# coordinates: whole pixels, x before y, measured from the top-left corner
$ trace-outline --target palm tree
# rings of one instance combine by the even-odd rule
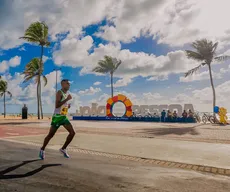
[[[229,56],[223,56],[225,55],[220,56],[216,56],[216,50],[218,46],[218,42],[214,43],[211,41],[206,39],[202,39],[200,40],[196,40],[196,41],[192,43],[192,47],[196,50],[195,51],[187,50],[185,51],[188,58],[191,59],[201,62],[201,64],[185,73],[185,77],[186,77],[193,74],[197,71],[202,67],[204,66],[208,66],[209,71],[210,79],[213,95],[213,110],[216,105],[216,95],[215,90],[212,73],[211,65],[213,62],[214,61],[223,61],[229,58]]]
[[[50,46],[50,42],[48,40],[48,26],[44,23],[46,22],[35,22],[31,24],[25,32],[24,36],[19,38],[22,39],[23,39],[29,42],[37,44],[41,46],[40,64],[40,67],[43,68],[42,65],[43,65],[42,61],[44,49],[44,47],[46,47]],[[37,96],[39,99],[40,106],[41,110],[41,115],[43,120],[43,115],[41,99],[41,88],[40,83],[41,85],[40,76],[39,76],[37,80],[38,80],[38,87],[39,91],[37,92]],[[39,107],[38,110],[38,119],[40,119]]]
[[[43,75],[43,70],[44,72],[43,65],[40,65],[40,59],[38,58],[33,58],[26,66],[24,71],[23,74],[25,75],[24,78],[24,82],[27,82],[33,79],[35,79],[35,83],[37,83],[37,99],[38,115],[38,119],[40,119],[40,112],[39,108],[40,108],[42,104],[41,101],[41,85],[40,80],[42,76],[44,83],[45,87],[47,84],[47,79],[45,75]],[[40,91],[40,95],[39,93]]]
[[[109,73],[111,78],[111,95],[113,98],[113,77],[114,73],[118,68],[121,64],[122,63],[121,60],[117,60],[116,58],[113,58],[109,56],[104,56],[104,60],[101,60],[98,62],[98,66],[93,69],[93,73],[94,72],[105,74]]]
[[[8,85],[6,81],[2,80],[0,80],[0,97],[2,97],[3,95],[4,101],[4,119],[6,116],[6,94],[7,94],[11,97],[12,97],[12,93],[9,91],[8,90]]]

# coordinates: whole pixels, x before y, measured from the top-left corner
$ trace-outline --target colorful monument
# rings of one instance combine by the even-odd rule
[[[132,102],[125,96],[121,94],[117,94],[119,95],[112,97],[114,98],[110,98],[107,100],[106,111],[106,116],[110,117],[114,117],[113,111],[113,107],[115,103],[120,102],[122,102],[125,106],[126,110],[124,114],[124,117],[131,117],[133,115],[132,110]]]

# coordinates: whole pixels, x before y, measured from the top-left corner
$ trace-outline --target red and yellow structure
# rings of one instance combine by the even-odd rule
[[[125,96],[121,94],[118,94],[118,95],[108,99],[107,101],[106,110],[106,115],[109,117],[114,117],[113,113],[112,112],[114,104],[118,102],[122,102],[125,105],[126,109],[125,114],[124,112],[124,117],[131,117],[133,115],[132,110],[132,102]]]

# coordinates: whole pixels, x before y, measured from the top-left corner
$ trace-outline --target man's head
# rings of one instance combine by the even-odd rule
[[[61,81],[61,85],[63,90],[68,91],[70,87],[70,83],[68,79],[64,79]]]

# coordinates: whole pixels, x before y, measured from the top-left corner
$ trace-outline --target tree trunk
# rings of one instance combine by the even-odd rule
[[[111,95],[113,98],[113,73],[111,73]]]
[[[42,103],[41,99],[42,95],[41,88],[41,81],[39,76],[40,84],[40,90],[39,88],[40,93],[40,97],[39,100],[40,98],[40,103],[41,117],[43,120],[43,114]],[[40,63],[40,69],[41,71],[43,67],[42,64],[43,66],[42,60],[43,56],[44,48],[45,47],[41,46],[41,50]]]
[[[5,96],[5,91],[4,93],[4,119],[6,116],[6,109]]]
[[[216,96],[215,89],[213,81],[212,73],[211,68],[211,64],[208,64],[209,70],[210,80],[213,93],[213,111],[214,113],[214,108],[216,105]],[[214,115],[215,117],[215,112]]]
[[[40,106],[41,118],[42,120],[43,118],[43,110],[41,96],[42,98],[41,84],[41,78],[40,80],[39,93]]]
[[[38,79],[37,86],[37,111],[38,119],[40,119],[40,100],[39,97],[40,99],[39,88],[40,84],[39,86],[40,82]]]

